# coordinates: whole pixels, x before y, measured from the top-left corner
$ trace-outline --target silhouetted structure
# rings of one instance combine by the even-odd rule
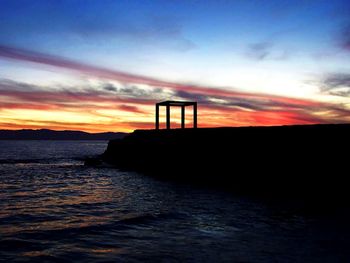
[[[166,129],[170,129],[170,107],[173,106],[181,107],[181,128],[184,129],[185,127],[185,107],[188,106],[193,106],[193,128],[197,128],[197,102],[183,101],[165,101],[157,103],[156,104],[156,119],[155,128],[159,130],[159,107],[161,106],[165,106],[166,108]]]

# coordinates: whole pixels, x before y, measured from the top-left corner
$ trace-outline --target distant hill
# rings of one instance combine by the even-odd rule
[[[0,140],[104,140],[119,139],[124,137],[127,133],[118,132],[90,133],[79,131],[71,131],[67,130],[63,131],[59,131],[44,129],[36,130],[26,129],[21,130],[0,130]]]

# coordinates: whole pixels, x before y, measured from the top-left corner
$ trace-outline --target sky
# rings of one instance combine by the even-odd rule
[[[350,122],[350,2],[346,0],[322,1],[276,1],[223,0],[207,1],[201,0],[172,1],[56,0],[0,0],[0,129],[31,129],[80,130],[92,132],[116,131],[129,132],[135,129],[150,129],[154,127],[154,103],[165,100],[198,101],[198,127],[346,123]],[[180,110],[174,107],[171,114],[173,128],[179,127]],[[191,127],[191,108],[186,110],[186,126]],[[161,119],[164,123],[165,109],[161,109]]]

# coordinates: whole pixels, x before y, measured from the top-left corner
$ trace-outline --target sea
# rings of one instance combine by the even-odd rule
[[[121,171],[113,167],[101,167],[97,168],[84,166],[84,158],[100,155],[107,147],[107,141],[0,141],[0,261],[7,262],[350,262],[350,243],[349,218],[335,213],[324,213],[303,208],[289,201],[273,200],[239,194],[209,187],[189,185],[182,183],[165,181],[134,172]]]

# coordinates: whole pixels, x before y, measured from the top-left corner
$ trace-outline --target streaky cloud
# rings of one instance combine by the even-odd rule
[[[285,60],[289,57],[289,52],[286,51],[288,50],[280,50],[276,48],[275,48],[273,43],[269,41],[265,41],[267,42],[258,42],[248,45],[245,55],[249,58],[257,61],[274,60]]]
[[[113,93],[103,87],[113,84],[107,83],[100,83],[98,87],[87,87],[83,90],[74,90],[67,87],[62,87],[59,91],[13,81],[4,80],[4,85],[0,79],[0,93],[3,98],[2,100],[0,96],[0,110],[4,109],[17,110],[36,110],[70,112],[68,111],[89,113],[95,116],[108,117],[112,117],[109,115],[105,115],[99,110],[117,110],[134,114],[141,114],[143,119],[147,119],[153,112],[146,112],[142,107],[152,107],[158,99],[159,94],[165,96],[162,89],[158,88],[152,92],[142,95],[138,92],[125,93],[123,86],[113,88]],[[173,94],[176,98],[183,100],[198,100],[202,118],[201,125],[205,126],[226,125],[230,126],[255,125],[274,125],[341,122],[350,115],[350,111],[341,106],[323,103],[313,104],[298,104],[294,102],[280,101],[265,97],[249,97],[245,98],[241,97],[234,98],[230,97],[206,95],[199,93],[191,93],[182,91],[178,91]],[[328,115],[322,116],[314,114],[318,112],[327,112]],[[117,91],[121,91],[120,95]]]
[[[118,86],[108,82],[100,84],[99,88],[89,87],[82,90],[73,90],[68,87],[64,87],[58,90],[51,90],[13,81],[0,81],[0,95],[14,98],[17,104],[6,104],[8,108],[33,108],[37,105],[37,109],[60,110],[89,111],[97,115],[97,110],[102,109],[111,110],[115,109],[136,114],[143,114],[144,118],[149,117],[139,106],[151,106],[157,101],[172,98],[200,101],[200,109],[205,117],[206,112],[211,112],[206,119],[201,120],[201,127],[220,125],[234,126],[253,125],[276,125],[341,122],[347,121],[347,117],[344,113],[349,111],[345,108],[326,103],[303,99],[292,98],[266,94],[258,94],[243,92],[215,87],[208,87],[200,85],[191,85],[167,81],[86,64],[60,57],[27,50],[4,46],[0,46],[0,57],[55,67],[106,80],[115,81],[122,84]],[[144,84],[150,88],[144,90],[139,88],[137,84]],[[126,123],[119,122],[119,125],[126,127]],[[130,122],[129,129],[133,127]],[[150,126],[142,124],[142,127]]]
[[[297,99],[272,95],[248,93],[214,87],[208,87],[197,85],[189,85],[181,83],[171,82],[154,78],[124,72],[91,65],[56,56],[45,54],[33,51],[0,45],[0,57],[16,60],[36,63],[44,65],[56,67],[81,73],[90,76],[106,79],[114,80],[127,83],[143,84],[155,87],[165,88],[164,87],[177,91],[196,92],[205,95],[217,95],[229,97],[247,97],[267,99],[271,99],[278,101],[305,105],[318,103],[310,100]]]
[[[333,74],[328,74],[320,80],[320,91],[327,94],[337,96],[345,97],[349,97],[350,95],[350,74],[346,73],[331,73]]]

